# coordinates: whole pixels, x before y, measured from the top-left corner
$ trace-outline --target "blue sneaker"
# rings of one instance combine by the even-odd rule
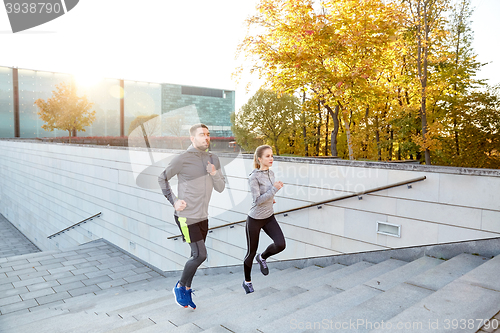
[[[187,292],[185,287],[183,286],[179,286],[179,280],[174,287],[173,289],[173,293],[175,297],[175,300],[178,305],[182,307],[187,308],[188,304],[188,300],[186,294]]]
[[[253,293],[254,291],[253,286],[251,282],[250,283],[246,283],[246,281],[243,281],[242,286],[244,289],[246,293],[246,294]]]
[[[265,259],[262,258],[261,254],[257,254],[256,256],[256,260],[259,264],[260,265],[260,269],[263,275],[268,275],[269,273],[268,267]]]
[[[188,303],[188,304],[192,309],[196,309],[196,306],[192,300],[192,295],[194,295],[194,290],[192,289],[186,289],[186,295]]]

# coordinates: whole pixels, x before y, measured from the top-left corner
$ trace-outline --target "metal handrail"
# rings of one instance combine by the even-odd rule
[[[331,199],[326,200],[311,204],[278,212],[273,214],[276,215],[285,214],[290,212],[312,207],[319,206],[328,203],[345,199],[355,197],[361,198],[361,196],[367,194],[387,189],[412,183],[425,180],[426,176],[420,177],[392,184],[379,187],[373,189],[367,190],[345,195]],[[246,222],[246,219],[240,221],[228,223],[210,228],[207,230],[211,231],[215,229],[226,227],[241,223]],[[166,238],[169,239],[175,239],[183,235],[177,235]]]
[[[47,237],[48,238],[50,239],[58,235],[76,227],[80,225],[81,224],[85,223],[88,221],[93,219],[94,218],[101,217],[99,216],[103,213],[100,212],[83,220],[74,224],[73,225],[66,228]]]

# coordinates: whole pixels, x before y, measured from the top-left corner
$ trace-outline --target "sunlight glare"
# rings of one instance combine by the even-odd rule
[[[82,71],[74,74],[75,81],[77,85],[83,88],[88,88],[92,87],[96,85],[104,79],[98,74],[92,72],[86,71]]]

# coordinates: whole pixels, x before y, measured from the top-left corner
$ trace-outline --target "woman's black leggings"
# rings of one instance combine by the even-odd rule
[[[273,214],[271,216],[265,219],[254,219],[247,215],[246,227],[247,247],[247,253],[244,262],[244,272],[246,281],[251,281],[251,274],[252,264],[258,247],[260,231],[262,228],[265,232],[273,241],[261,255],[264,260],[284,250],[286,245],[284,236],[280,227]]]

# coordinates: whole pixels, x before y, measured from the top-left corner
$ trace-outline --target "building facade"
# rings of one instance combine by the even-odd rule
[[[58,130],[46,131],[42,128],[43,122],[37,114],[38,109],[34,102],[40,98],[45,100],[51,97],[56,85],[64,82],[77,84],[79,95],[85,94],[94,105],[96,118],[92,125],[85,128],[85,132],[78,132],[77,136],[128,136],[131,130],[130,125],[136,117],[158,115],[155,122],[161,119],[161,126],[153,134],[164,136],[184,136],[189,135],[187,130],[193,123],[204,122],[210,129],[213,137],[232,137],[230,115],[235,109],[235,91],[162,83],[158,83],[113,79],[102,79],[91,84],[81,84],[70,74],[6,67],[0,67],[0,138],[32,138],[69,136],[67,132]]]

